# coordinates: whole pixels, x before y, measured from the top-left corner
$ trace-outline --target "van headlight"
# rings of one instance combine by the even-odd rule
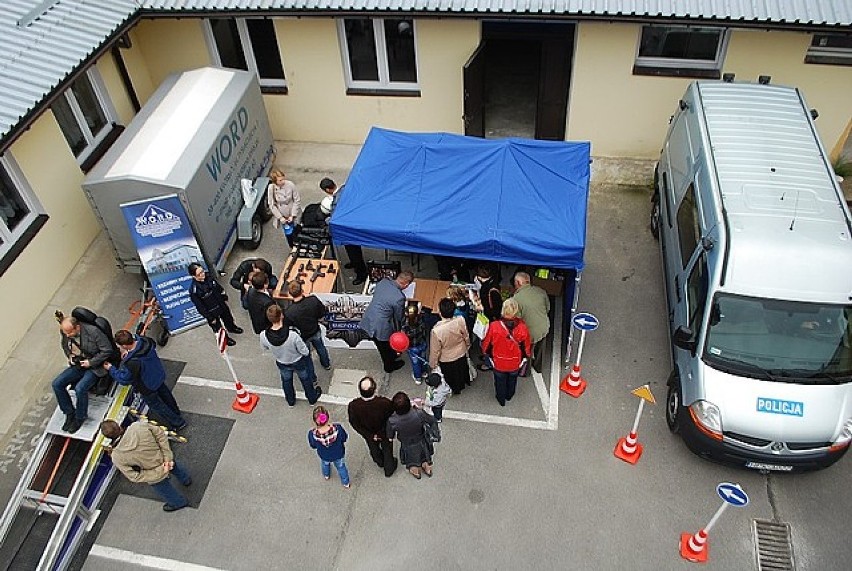
[[[718,407],[709,401],[699,400],[689,406],[688,410],[696,427],[706,435],[716,440],[723,441],[721,415]]]
[[[852,440],[852,418],[846,420],[839,435],[830,448],[830,451],[838,451],[848,446]]]

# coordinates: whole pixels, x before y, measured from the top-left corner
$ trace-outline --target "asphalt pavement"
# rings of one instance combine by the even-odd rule
[[[311,408],[302,398],[293,409],[286,407],[272,358],[262,354],[244,313],[231,298],[237,321],[247,329],[231,352],[236,371],[262,399],[250,416],[232,411],[233,385],[208,328],[202,326],[173,338],[160,352],[163,357],[186,363],[174,392],[182,408],[194,414],[234,420],[198,507],[166,515],[157,501],[121,494],[106,517],[83,568],[87,570],[176,569],[306,569],[374,570],[395,569],[686,569],[693,566],[678,555],[679,535],[705,526],[721,504],[714,487],[721,482],[738,482],[752,499],[748,507],[727,509],[710,534],[709,565],[716,569],[757,570],[753,525],[756,519],[790,524],[797,570],[847,569],[852,550],[846,536],[850,478],[848,457],[823,472],[795,475],[766,475],[713,464],[694,456],[666,426],[664,414],[665,386],[670,367],[660,254],[648,228],[650,187],[614,185],[599,176],[591,191],[585,268],[582,273],[578,309],[596,314],[602,325],[586,336],[581,371],[589,386],[578,400],[557,391],[568,357],[559,351],[549,354],[543,377],[521,381],[518,397],[503,409],[495,403],[489,375],[480,374],[470,389],[450,400],[435,458],[434,478],[415,480],[402,469],[389,479],[371,462],[362,439],[351,430],[346,452],[353,488],[343,490],[334,471],[330,482],[322,480],[316,455],[306,444]],[[334,420],[345,424],[346,381],[381,368],[376,351],[333,349],[333,371],[317,370]],[[355,152],[342,145],[331,156],[311,157],[294,147],[284,163],[308,203],[319,199],[318,180],[324,175],[343,180]],[[613,456],[615,443],[630,430],[639,402],[631,390],[648,383],[658,404],[645,406],[638,433],[644,452],[635,466]],[[138,284],[133,276],[112,275],[113,283],[99,307],[107,316],[124,316]],[[259,252],[234,250],[228,271],[246,256],[264,255],[278,272],[287,250],[283,238],[269,225]],[[387,390],[418,391],[406,368],[393,374]],[[30,395],[30,405],[51,409],[41,390]],[[204,434],[192,433],[188,444],[174,446],[206,446]],[[0,478],[5,487],[13,469]]]

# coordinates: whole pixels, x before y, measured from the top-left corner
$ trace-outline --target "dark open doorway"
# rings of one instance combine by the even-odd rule
[[[464,67],[464,85],[465,132],[469,135],[491,138],[516,137],[556,140],[564,140],[574,36],[574,25],[569,23],[485,22],[483,26],[481,43]]]

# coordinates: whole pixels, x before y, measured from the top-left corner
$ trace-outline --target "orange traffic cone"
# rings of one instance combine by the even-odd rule
[[[251,413],[256,406],[259,400],[259,396],[255,394],[248,392],[238,379],[236,382],[236,388],[237,394],[232,406],[233,409],[244,413]]]
[[[581,376],[579,363],[575,363],[572,367],[571,371],[562,380],[560,384],[560,390],[573,397],[578,399],[586,389],[587,383]]]
[[[631,431],[627,437],[620,438],[615,448],[614,453],[615,456],[620,459],[631,464],[636,464],[643,451],[643,446],[638,441],[636,432]]]
[[[680,553],[683,558],[689,561],[703,563],[707,561],[709,552],[709,546],[707,545],[708,535],[703,528],[693,535],[688,533],[682,533],[680,543]]]

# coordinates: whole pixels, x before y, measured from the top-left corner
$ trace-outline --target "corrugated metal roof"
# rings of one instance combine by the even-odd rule
[[[852,25],[852,0],[53,0],[2,0],[0,7],[0,142],[4,141],[27,114],[35,108],[106,40],[141,9],[146,14],[185,14],[195,12],[226,11],[329,12],[352,11],[481,14],[531,14],[582,18],[586,17],[703,20],[727,23],[836,27]]]
[[[4,0],[0,12],[0,139],[8,135],[24,116],[41,103],[53,89],[91,55],[107,38],[140,9],[136,0],[57,0],[53,2],[38,0]]]
[[[523,14],[594,16],[620,18],[635,17],[711,20],[731,22],[778,23],[808,25],[847,26],[852,24],[852,1],[848,0],[140,0],[144,9],[160,11],[203,11],[222,10],[241,11],[264,10],[301,11],[390,11],[423,12]]]

